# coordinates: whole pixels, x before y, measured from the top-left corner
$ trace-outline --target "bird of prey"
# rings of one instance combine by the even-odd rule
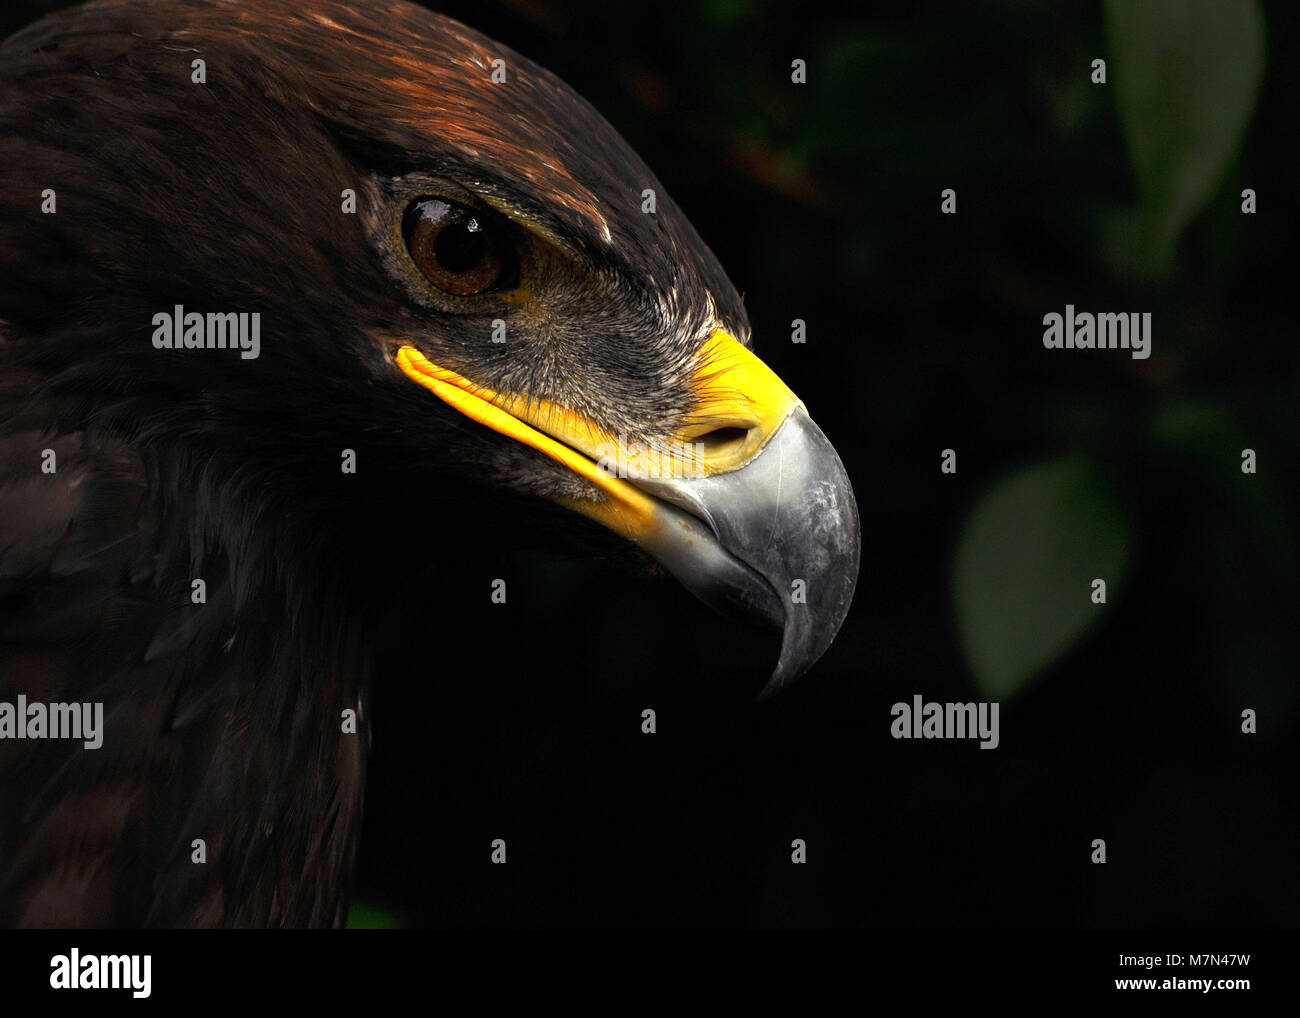
[[[30,926],[331,926],[344,920],[357,842],[383,590],[395,575],[437,554],[441,500],[593,520],[660,564],[707,603],[778,628],[783,643],[769,691],[808,669],[832,640],[852,598],[860,558],[857,508],[842,463],[797,396],[751,351],[745,308],[720,265],[650,171],[602,117],[554,76],[462,24],[398,0],[104,0],[39,21],[0,48],[0,924]]]

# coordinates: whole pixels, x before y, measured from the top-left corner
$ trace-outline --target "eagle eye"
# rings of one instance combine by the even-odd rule
[[[410,204],[403,217],[403,235],[409,254],[417,268],[433,286],[446,293],[457,296],[472,296],[504,288],[511,284],[515,271],[514,251],[502,227],[482,213],[465,206],[437,199],[422,199]]]

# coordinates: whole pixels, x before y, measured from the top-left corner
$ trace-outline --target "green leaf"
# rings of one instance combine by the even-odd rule
[[[1092,602],[1092,579],[1105,579],[1108,603],[1112,603],[1127,562],[1128,528],[1115,495],[1101,472],[1084,460],[1064,459],[1023,469],[1003,480],[977,502],[967,521],[956,550],[953,569],[954,606],[959,636],[979,689],[990,698],[1008,697],[1075,643],[1108,609]]]
[[[1263,467],[1257,475],[1246,475],[1241,472],[1242,454],[1246,448],[1258,448],[1268,462],[1270,448],[1278,445],[1256,431],[1254,438],[1236,413],[1228,407],[1205,401],[1177,400],[1164,405],[1151,421],[1152,450],[1171,455],[1212,491],[1216,500],[1227,503],[1238,516],[1242,528],[1256,535],[1262,546],[1272,549],[1267,565],[1285,586],[1297,569],[1293,516],[1286,511],[1287,500],[1277,486],[1275,472]]]
[[[1104,12],[1112,62],[1107,79],[1115,90],[1121,123],[1138,182],[1142,212],[1142,254],[1148,271],[1159,276],[1171,270],[1177,239],[1208,198],[1239,145],[1256,98],[1264,66],[1264,22],[1258,0],[1104,0]]]
[[[370,903],[354,902],[349,910],[346,922],[346,929],[398,929],[403,927],[403,922],[395,913]]]

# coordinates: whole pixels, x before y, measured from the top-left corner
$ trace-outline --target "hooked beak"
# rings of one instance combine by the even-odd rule
[[[794,394],[754,354],[721,329],[706,342],[694,381],[696,408],[688,424],[668,439],[643,445],[611,434],[573,411],[532,397],[497,394],[431,362],[413,346],[402,346],[395,357],[402,372],[465,415],[553,458],[592,483],[597,497],[564,499],[562,503],[642,546],[704,602],[725,613],[756,620],[783,633],[777,666],[761,695],[767,697],[810,668],[832,642],[852,602],[860,558],[860,527],[854,494],[840,458]]]

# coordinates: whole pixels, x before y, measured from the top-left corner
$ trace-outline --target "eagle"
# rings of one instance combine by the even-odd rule
[[[861,533],[853,491],[841,461],[800,400],[753,352],[744,305],[720,265],[647,167],[596,110],[546,70],[460,23],[400,0],[103,0],[41,20],[4,42],[0,58],[0,925],[55,927],[317,927],[344,923],[357,850],[376,667],[396,578],[435,562],[445,512],[502,513],[523,528],[563,516],[672,575],[709,606],[778,631],[782,646],[765,695],[807,671],[833,639],[853,599]]]

